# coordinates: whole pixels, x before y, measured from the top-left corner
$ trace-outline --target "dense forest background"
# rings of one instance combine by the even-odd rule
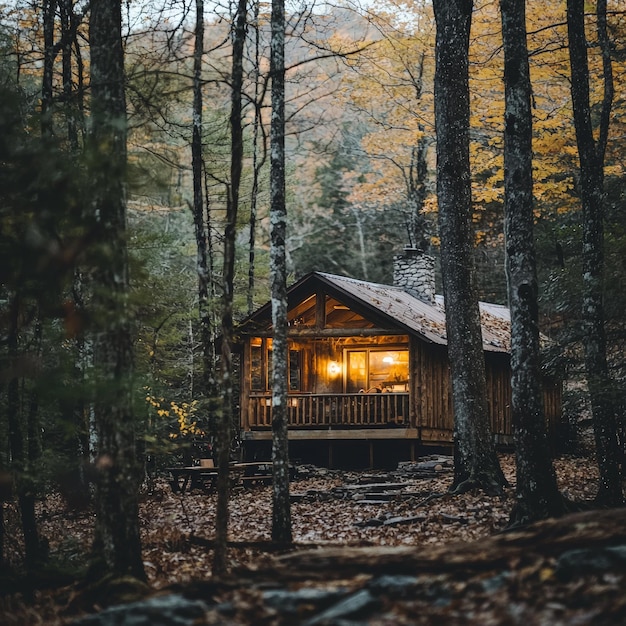
[[[98,375],[97,342],[91,333],[106,313],[92,305],[126,298],[133,352],[132,405],[148,475],[168,459],[189,455],[189,444],[215,432],[211,388],[205,378],[206,349],[204,312],[213,339],[220,333],[223,257],[233,189],[231,104],[233,96],[234,7],[212,4],[203,8],[204,52],[195,66],[198,4],[130,2],[123,5],[123,43],[127,131],[127,223],[121,227],[128,254],[129,290],[111,300],[102,297],[101,268],[111,265],[114,252],[98,232],[95,174],[111,160],[89,138],[95,123],[87,2],[64,0],[35,3],[18,1],[0,6],[0,442],[0,471],[18,471],[22,498],[33,498],[51,482],[78,503],[88,499],[97,399],[109,382]],[[429,2],[288,5],[285,50],[287,262],[292,281],[315,269],[378,282],[391,282],[391,257],[408,243],[438,255],[437,200],[435,192],[434,67],[435,22]],[[580,175],[573,119],[564,3],[529,3],[527,25],[532,88],[535,221],[541,329],[555,341],[545,363],[568,379],[564,420],[575,429],[586,414],[582,372]],[[241,103],[242,165],[235,230],[234,317],[238,321],[269,299],[270,197],[270,20],[269,5],[259,3],[248,9],[242,60]],[[470,47],[471,145],[474,247],[480,299],[507,304],[503,223],[504,213],[502,38],[498,2],[483,2],[474,7]],[[626,246],[626,84],[626,15],[615,1],[607,11],[615,87],[605,162],[605,278],[603,286],[609,363],[616,402],[623,407],[625,326],[623,317]],[[197,112],[193,100],[198,84],[202,89],[201,178],[194,178],[192,147]],[[589,62],[592,79],[602,74],[602,56],[590,30]],[[592,81],[592,118],[600,116],[601,83]],[[193,193],[199,183],[203,193],[200,208]]]

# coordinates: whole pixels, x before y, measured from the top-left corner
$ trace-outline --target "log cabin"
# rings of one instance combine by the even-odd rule
[[[394,285],[385,285],[319,272],[310,273],[288,288],[288,431],[291,458],[305,462],[326,462],[329,467],[394,465],[398,460],[412,460],[427,446],[452,449],[454,418],[446,342],[445,311],[442,297],[435,294],[434,258],[414,248],[407,248],[394,258]],[[240,324],[238,331],[241,353],[241,426],[243,446],[247,459],[269,454],[271,443],[271,377],[272,343],[271,303],[267,303]],[[507,307],[481,302],[480,306],[490,420],[497,444],[512,444],[510,365],[510,317]],[[561,384],[544,380],[544,403],[548,425],[554,425],[561,417]]]

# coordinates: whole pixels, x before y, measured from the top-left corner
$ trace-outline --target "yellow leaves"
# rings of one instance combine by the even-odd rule
[[[502,182],[501,176],[496,177],[491,177],[485,182],[478,183],[473,181],[472,186],[472,194],[474,202],[479,205],[484,204],[488,204],[494,202],[502,202],[503,198],[504,190],[501,184]],[[499,183],[499,187],[493,184],[495,178],[500,178]]]
[[[555,571],[553,567],[545,566],[540,569],[539,574],[539,579],[541,583],[546,582],[553,578]]]
[[[555,133],[562,132],[563,120],[556,117],[557,116],[552,115],[543,119],[538,119],[535,123],[535,128],[542,131],[551,133]]]
[[[359,55],[351,54],[357,47],[353,38],[339,31],[335,31],[328,39],[328,45],[333,51],[339,55],[345,55],[344,62],[350,66],[359,62]]]
[[[176,425],[177,430],[169,434],[169,439],[176,439],[180,437],[193,436],[205,436],[204,431],[198,427],[197,422],[194,418],[195,413],[197,409],[197,401],[179,403],[170,401],[168,406],[163,398],[156,398],[148,394],[146,397],[146,401],[149,406],[157,410],[155,412],[159,418],[171,418]]]
[[[428,29],[426,22],[421,29],[414,29],[411,25],[426,21],[424,7],[420,5],[419,9],[406,8],[406,19],[385,19],[380,8],[372,17],[384,35],[359,56],[358,68],[347,76],[343,84],[343,99],[367,123],[367,132],[361,140],[361,146],[368,156],[371,168],[367,175],[350,186],[350,201],[361,204],[387,206],[391,203],[405,201],[407,194],[406,181],[414,164],[414,148],[427,137],[429,142],[434,134],[433,80],[434,64],[434,29]]]
[[[429,4],[385,4],[378,4],[369,17],[378,35],[369,30],[355,34],[347,29],[339,30],[331,42],[337,50],[349,50],[371,35],[378,38],[360,54],[347,60],[350,70],[342,75],[339,87],[333,97],[337,107],[344,107],[359,121],[364,132],[359,145],[368,156],[368,166],[343,181],[348,200],[355,208],[403,203],[407,196],[407,182],[414,173],[415,148],[424,142],[428,169],[426,188],[434,193],[435,144],[433,94],[434,54],[434,22]],[[578,156],[572,120],[565,3],[537,3],[527,8],[527,22],[532,93],[534,186],[536,215],[565,213],[573,208],[573,175],[578,167]],[[472,18],[470,49],[471,146],[472,198],[476,209],[475,224],[491,246],[502,228],[496,217],[504,201],[504,85],[503,78],[504,66],[499,5],[495,1],[476,5]],[[607,154],[607,177],[623,175],[622,142],[626,121],[623,104],[626,100],[623,84],[616,80],[616,96]],[[601,66],[597,46],[589,48],[591,68],[591,99],[596,124],[597,105],[601,98]],[[616,78],[626,72],[626,62],[615,57],[613,64]],[[438,208],[434,194],[426,199],[424,212],[433,214]],[[590,42],[596,38],[590,17]],[[320,80],[328,80],[330,76],[320,75]]]
[[[162,398],[158,400],[153,397],[149,395],[147,395],[145,399],[147,403],[151,406],[155,408],[159,408],[160,407],[160,403],[164,401],[163,400]]]
[[[487,233],[483,230],[476,230],[474,234],[474,239],[475,245],[479,246],[480,245],[485,243],[487,239]]]
[[[422,209],[425,214],[432,214],[437,213],[438,209],[437,198],[434,194],[426,198],[423,205]]]

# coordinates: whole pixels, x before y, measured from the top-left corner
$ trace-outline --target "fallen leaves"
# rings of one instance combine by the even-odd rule
[[[404,468],[395,472],[345,472],[309,469],[305,477],[292,483],[292,518],[294,542],[300,549],[339,545],[342,549],[368,546],[373,550],[424,547],[424,550],[444,550],[448,545],[485,539],[506,528],[514,500],[514,456],[501,455],[501,465],[511,485],[503,497],[488,497],[478,491],[452,496],[446,494],[452,478],[451,469],[437,463],[429,474],[413,475]],[[211,578],[212,542],[214,535],[215,495],[197,491],[181,495],[173,494],[165,481],[157,481],[154,490],[141,494],[140,519],[145,570],[151,587],[156,590]],[[276,554],[270,543],[272,496],[271,486],[255,486],[251,488],[238,487],[233,490],[230,505],[229,536],[232,542],[228,552],[233,571],[260,571],[274,567]],[[508,621],[528,616],[527,598],[515,596],[511,605],[511,583],[506,572],[473,579],[471,608],[465,598],[469,582],[463,579],[445,582],[445,616],[454,624],[454,614],[464,615],[463,611],[476,612],[478,603],[487,623],[495,623],[506,614]],[[63,500],[57,494],[49,494],[38,510],[41,531],[50,541],[51,554],[70,560],[85,558],[92,541],[93,513],[68,511]],[[560,487],[572,499],[590,499],[597,489],[597,468],[591,458],[564,458],[554,461]],[[557,564],[552,558],[509,564],[508,568],[517,568],[516,581],[536,585],[555,585]],[[239,590],[227,600],[242,606],[237,610],[243,621],[257,609],[265,612],[269,623],[279,623],[275,608],[263,604],[263,596],[256,591]],[[36,610],[22,602],[23,624],[38,623],[31,616],[39,611],[38,619],[50,624],[65,623],[52,595],[40,594]],[[420,608],[422,601],[415,600],[414,605],[389,606],[394,620],[380,623],[410,623],[411,612]],[[17,547],[11,558],[20,559],[16,512],[5,506],[9,538]],[[556,595],[544,605],[542,617],[559,620],[567,613]],[[614,582],[599,579],[590,594],[614,603]],[[356,594],[365,587],[350,579]],[[376,596],[384,605],[390,599]]]

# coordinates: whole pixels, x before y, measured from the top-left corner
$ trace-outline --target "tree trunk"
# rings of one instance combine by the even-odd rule
[[[214,368],[212,345],[213,341],[209,308],[209,277],[207,258],[207,246],[208,234],[206,225],[203,186],[203,165],[202,142],[203,115],[202,80],[202,62],[204,54],[204,0],[196,0],[196,17],[193,80],[193,121],[191,151],[192,155],[193,201],[192,209],[197,252],[196,257],[196,269],[198,277],[198,306],[200,326],[200,335],[203,348],[203,359],[201,376],[200,397],[207,398],[211,392],[212,372]]]
[[[500,493],[506,482],[498,462],[487,411],[485,367],[480,320],[473,264],[473,250],[471,186],[469,159],[469,116],[468,53],[472,6],[472,0],[435,0],[433,4],[436,22],[435,116],[437,139],[437,189],[441,246],[441,259],[453,401],[455,416],[455,477],[452,489],[459,491],[479,486],[489,493]]]
[[[198,278],[198,308],[202,349],[202,364],[198,397],[203,399],[201,410],[209,415],[207,429],[214,435],[215,427],[213,416],[219,413],[219,407],[216,377],[217,362],[215,347],[215,332],[216,324],[212,315],[210,303],[214,288],[211,279],[213,272],[210,239],[208,193],[204,194],[205,172],[203,154],[203,109],[202,86],[202,63],[204,55],[204,0],[196,0],[196,18],[193,79],[193,121],[191,150],[192,156],[193,200],[192,210],[196,243],[196,267]],[[194,389],[193,346],[191,344],[192,364],[190,372],[190,389]]]
[[[29,415],[25,415],[20,407],[24,405],[24,398],[20,398],[20,383],[18,375],[19,337],[21,331],[19,327],[20,307],[20,294],[14,294],[9,307],[9,325],[7,337],[10,376],[7,385],[7,419],[11,460],[11,468],[14,478],[20,511],[24,541],[26,566],[30,570],[38,564],[44,556],[36,522],[34,490],[34,485],[29,473],[27,437]]]
[[[428,222],[424,213],[424,205],[428,192],[427,186],[428,174],[428,166],[427,157],[428,149],[431,139],[425,134],[423,124],[418,124],[418,129],[421,134],[417,140],[416,145],[411,148],[411,160],[407,179],[407,199],[410,210],[408,228],[410,246],[427,253],[430,245]],[[423,77],[425,61],[425,54],[423,50],[417,63],[418,67],[413,80],[413,85],[415,89],[416,105],[421,100],[423,93]]]
[[[93,165],[93,216],[99,256],[94,274],[93,314],[96,326],[94,359],[99,377],[96,393],[95,416],[98,449],[96,463],[96,528],[94,550],[106,573],[145,578],[139,532],[137,491],[139,486],[140,466],[136,460],[135,419],[132,409],[132,385],[133,365],[130,320],[127,302],[128,288],[128,262],[125,235],[126,211],[125,185],[126,157],[126,112],[124,86],[124,57],[121,33],[121,4],[112,0],[93,0],[91,4],[90,25],[92,135]]]
[[[236,238],[236,224],[239,205],[239,195],[243,156],[242,108],[243,58],[247,19],[246,0],[239,0],[234,22],[232,71],[231,82],[231,111],[230,116],[231,138],[231,155],[230,186],[228,190],[226,224],[224,236],[223,292],[222,299],[222,325],[221,329],[222,341],[221,353],[222,383],[222,401],[218,439],[218,478],[217,485],[218,493],[216,509],[216,540],[213,564],[214,575],[223,575],[227,572],[226,552],[228,524],[229,478],[229,468],[232,424],[233,416],[233,369],[232,354],[233,332],[233,299]]]
[[[262,93],[260,79],[260,41],[259,2],[254,2],[254,28],[255,32],[254,53],[254,83],[255,87],[254,102],[255,111],[254,115],[252,155],[253,161],[253,176],[250,200],[248,285],[247,304],[248,315],[252,314],[254,309],[255,273],[255,257],[257,210],[260,172],[266,160],[267,146],[263,131],[261,115],[261,107]],[[263,137],[261,158],[259,156],[259,137]]]
[[[407,198],[410,210],[409,223],[409,244],[419,250],[427,252],[430,246],[430,242],[428,222],[423,211],[427,193],[426,183],[428,174],[427,153],[429,141],[423,136],[418,139],[417,144],[412,149]]]
[[[585,366],[592,410],[600,480],[597,502],[603,505],[619,506],[623,501],[619,464],[619,453],[615,407],[611,392],[612,387],[608,367],[603,305],[604,246],[604,161],[613,96],[613,77],[607,33],[605,0],[597,1],[597,17],[598,39],[602,51],[604,92],[597,143],[595,139],[591,115],[587,42],[585,32],[585,4],[583,0],[567,0],[567,16],[571,74],[571,92],[580,168],[580,188],[582,204],[583,240],[582,264],[583,282],[583,339],[585,355]]]
[[[73,508],[84,510],[90,502],[91,496],[86,470],[89,466],[91,456],[89,432],[90,428],[89,418],[90,408],[86,380],[88,369],[93,365],[84,331],[76,328],[76,337],[74,341],[74,367],[71,374],[74,391],[68,411],[71,416],[71,435],[69,439],[69,464],[62,476],[64,495]],[[62,75],[64,107],[68,146],[71,152],[77,152],[80,147],[80,138],[84,136],[84,125],[83,108],[84,90],[82,86],[83,67],[80,57],[80,47],[77,42],[77,29],[82,20],[75,15],[73,0],[58,0],[61,34]],[[83,268],[75,267],[72,290],[73,302],[78,318],[85,319],[84,284]],[[75,72],[77,76],[77,85],[73,84]],[[75,68],[73,61],[73,50],[76,58]]]
[[[272,0],[271,27],[271,49],[270,70],[272,83],[271,92],[272,111],[270,137],[270,220],[271,238],[270,261],[273,336],[272,373],[272,421],[273,501],[272,540],[280,542],[291,542],[292,536],[289,490],[289,466],[287,420],[288,373],[286,255],[285,144],[285,33],[284,0]]]
[[[53,96],[53,74],[55,53],[54,46],[54,37],[56,0],[44,0],[43,5],[42,17],[43,21],[44,53],[42,84],[41,115],[41,128],[43,136],[52,134],[52,109],[51,111]]]
[[[78,132],[80,107],[76,104],[82,98],[82,94],[74,91],[72,71],[72,49],[75,42],[76,27],[75,26],[76,18],[74,13],[73,0],[59,0],[59,7],[61,27],[63,96],[65,101],[67,132],[68,142],[71,150],[76,150],[79,145]]]
[[[505,229],[508,290],[511,319],[512,416],[514,432],[517,476],[516,487],[517,501],[512,514],[513,523],[525,523],[560,514],[564,511],[549,450],[542,396],[538,315],[538,289],[535,260],[532,165],[532,116],[530,98],[531,89],[526,38],[525,0],[501,0],[501,8],[505,63],[505,148],[504,153],[505,175]]]

